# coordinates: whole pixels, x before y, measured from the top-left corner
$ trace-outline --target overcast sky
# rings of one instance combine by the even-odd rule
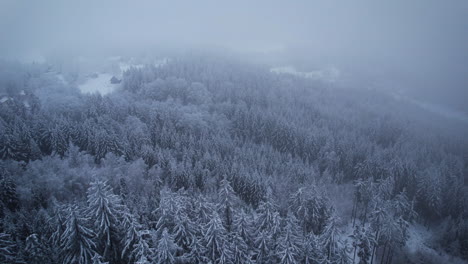
[[[258,51],[263,52],[288,51],[299,51],[306,58],[325,56],[358,63],[370,60],[400,68],[414,76],[433,93],[452,94],[468,96],[468,0],[394,0],[390,1],[364,0],[323,1],[305,0],[300,1],[250,0],[225,1],[221,0],[163,1],[82,0],[78,1],[56,0],[31,1],[25,0],[0,0],[0,57],[17,57],[27,54],[45,54],[55,51],[97,51],[122,48],[135,50],[155,45],[184,47],[209,46],[225,47],[238,51]]]

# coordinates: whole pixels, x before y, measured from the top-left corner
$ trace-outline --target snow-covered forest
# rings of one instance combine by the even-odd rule
[[[0,0],[0,264],[446,264],[468,264],[468,0],[331,1],[327,0],[97,0]]]
[[[124,69],[123,75],[106,81],[105,93],[84,93],[80,88],[85,82],[74,72],[46,63],[22,64],[3,61],[0,67],[0,263],[287,263],[465,263],[468,259],[468,213],[467,209],[468,145],[466,125],[429,112],[415,104],[380,90],[336,87],[327,81],[273,71],[262,65],[216,55],[192,55],[174,57],[158,65],[148,63]]]

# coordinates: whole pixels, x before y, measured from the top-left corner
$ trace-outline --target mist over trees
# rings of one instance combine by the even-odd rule
[[[216,56],[192,56],[176,57],[162,67],[148,66],[125,70],[120,88],[107,95],[81,93],[70,74],[64,73],[66,82],[60,80],[46,64],[23,65],[7,62],[1,63],[0,144],[0,262],[5,263],[405,263],[442,261],[427,252],[408,252],[407,247],[412,225],[419,224],[433,232],[432,247],[461,261],[468,259],[468,223],[466,178],[468,174],[468,146],[464,129],[440,118],[436,123],[415,106],[375,90],[357,89],[335,89],[321,82],[290,75],[272,73],[265,67]]]
[[[0,106],[0,262],[6,263],[396,263],[438,260],[426,252],[409,253],[406,249],[412,224],[420,223],[433,232],[433,247],[466,261],[468,257],[467,193],[466,188],[468,146],[462,130],[445,130],[443,121],[434,124],[413,106],[377,91],[358,89],[333,89],[323,83],[285,74],[274,74],[264,67],[215,56],[186,56],[172,59],[165,67],[146,66],[125,71],[120,89],[106,95],[81,93],[73,82],[62,82],[46,64],[23,65],[5,62],[1,65],[2,99]]]

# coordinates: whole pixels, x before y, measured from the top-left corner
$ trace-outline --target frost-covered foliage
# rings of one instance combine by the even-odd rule
[[[435,124],[421,111],[402,101],[397,101],[381,92],[363,89],[334,89],[319,82],[294,76],[272,73],[266,68],[210,56],[188,56],[172,60],[162,67],[144,66],[125,71],[120,89],[104,96],[81,94],[75,84],[58,80],[45,65],[24,66],[4,63],[0,69],[0,257],[2,263],[250,263],[391,263],[405,258],[405,246],[410,236],[412,223],[424,224],[430,229],[436,223],[445,223],[433,238],[434,248],[468,260],[467,189],[464,185],[468,171],[466,129],[441,119]],[[327,186],[343,186],[349,207],[344,210]]]

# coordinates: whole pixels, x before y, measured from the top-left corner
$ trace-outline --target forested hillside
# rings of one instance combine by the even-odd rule
[[[274,73],[264,66],[216,56],[187,55],[174,58],[162,66],[147,65],[125,71],[118,89],[106,95],[80,93],[73,72],[56,73],[53,65],[39,64],[23,65],[3,61],[0,66],[0,263],[343,263],[440,263],[448,258],[461,263],[468,260],[468,213],[467,209],[468,145],[466,126],[431,114],[406,101],[400,101],[384,92],[357,87],[337,88],[332,84],[291,75]],[[428,246],[441,254],[434,255],[408,249],[411,228],[422,224],[432,235]]]

